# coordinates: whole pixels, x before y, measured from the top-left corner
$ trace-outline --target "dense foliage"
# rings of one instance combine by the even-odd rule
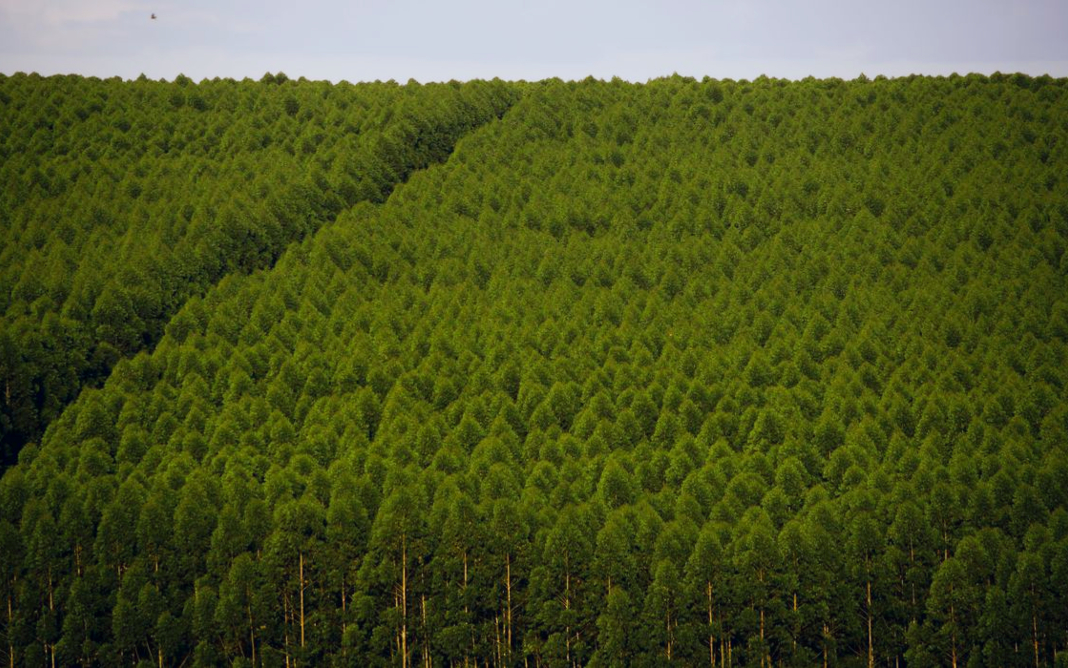
[[[458,136],[502,113],[515,98],[514,91],[498,84],[400,86],[393,84],[331,85],[323,82],[291,81],[282,74],[265,76],[260,82],[208,81],[196,84],[181,76],[175,83],[18,75],[0,78],[0,271],[0,462],[12,461],[20,445],[37,437],[84,385],[104,380],[116,360],[156,343],[169,319],[183,303],[229,273],[269,266],[285,247],[358,201],[383,201],[394,186],[414,170],[447,157]]]
[[[349,206],[265,270],[230,276],[180,309],[155,349],[118,362],[103,388],[84,391],[0,481],[2,646],[15,664],[390,665],[1046,666],[1068,658],[1068,86],[1065,80],[973,76],[879,80],[581,82],[531,84],[504,117],[465,136],[445,163],[413,174],[385,203]]]

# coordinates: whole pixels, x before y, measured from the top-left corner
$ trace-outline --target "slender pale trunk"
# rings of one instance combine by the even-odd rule
[[[400,630],[398,629],[393,638],[393,646],[391,649],[390,659],[392,664],[395,658],[401,651],[401,639]],[[398,589],[393,592],[394,600],[394,607],[398,609],[400,608],[400,593]]]
[[[510,565],[510,554],[506,556],[506,587],[507,609],[507,652],[509,659],[511,658],[512,644],[512,601],[511,588]]]
[[[766,665],[766,661],[767,653],[765,647],[765,615],[764,608],[760,607],[760,628],[761,650],[761,666]]]
[[[709,628],[709,636],[710,666],[714,668],[715,664],[714,639],[714,634],[712,630],[714,626],[712,587],[711,581],[706,581],[707,604],[707,609]]]
[[[302,650],[305,646],[305,626],[304,603],[304,588],[305,590],[303,551],[299,551],[299,573],[300,583],[299,594],[300,616],[300,641]]]
[[[948,530],[946,522],[943,517],[941,524],[942,528],[943,546],[943,557],[942,561],[944,562],[948,560]]]
[[[402,668],[407,668],[407,661],[408,657],[407,650],[407,572],[406,545],[406,535],[402,535],[402,572],[401,601],[402,615],[401,640]]]
[[[252,665],[256,666],[256,647],[254,631],[254,622],[251,607],[251,593],[250,588],[246,586],[247,610],[249,620],[250,640],[252,661]]]
[[[54,603],[53,586],[51,565],[49,566],[48,573],[48,590],[49,610],[54,613]],[[51,664],[52,668],[55,668],[56,661],[54,644],[48,644],[47,646],[50,652]]]
[[[463,578],[462,589],[464,601],[465,622],[470,623],[469,607],[467,594],[468,580],[468,554],[465,548],[462,555],[463,569]],[[473,652],[475,646],[473,631],[470,639],[471,643],[471,649]],[[468,665],[469,655],[465,652],[465,665]],[[477,658],[476,665],[477,667]]]
[[[957,668],[956,636],[955,627],[956,629],[955,616],[955,609],[951,604],[950,611],[950,619],[954,629],[953,633],[951,635],[951,664],[952,668]]]
[[[564,607],[568,612],[570,609],[570,577],[568,560],[565,557],[565,594]],[[570,627],[569,623],[565,627],[565,643],[567,662],[568,666],[571,666],[570,647]]]
[[[288,634],[290,618],[288,600],[288,588],[284,588],[283,598],[284,606],[284,622],[283,626],[284,632],[284,643],[285,663],[288,668],[291,666],[291,660],[289,650],[289,632]]]
[[[15,668],[15,656],[11,632],[9,631],[7,635],[9,642],[9,668]],[[11,595],[9,593],[7,600],[8,629],[13,628],[13,608]]]
[[[760,611],[759,615],[760,619],[761,663],[762,667],[770,663],[770,656],[766,649],[765,638],[765,609],[762,601],[760,605]],[[763,585],[765,582],[765,574],[763,569],[757,569],[758,581]]]
[[[916,599],[916,589],[915,582],[910,582],[912,622],[916,622],[916,608],[917,604]],[[913,542],[910,537],[909,550],[910,566],[915,566],[915,554]]]
[[[798,605],[796,589],[793,593],[793,603],[792,608],[794,615],[794,620],[795,628],[792,640],[792,644],[794,656],[796,657],[797,643],[797,637],[800,632],[799,630],[800,624],[797,617]]]
[[[829,628],[825,623],[823,626],[823,637],[822,641],[823,659],[823,668],[827,668],[828,664],[828,653],[827,640],[829,636]]]
[[[867,605],[867,621],[868,643],[868,668],[874,668],[873,640],[872,627],[872,610],[871,582],[869,578],[866,583],[867,587],[867,595],[866,599]]]
[[[720,667],[724,668],[729,658],[729,645],[730,639],[729,634],[726,630],[726,626],[724,620],[724,615],[722,609],[720,609],[717,614],[720,628],[723,632],[720,637],[719,643],[720,647]]]
[[[429,643],[429,633],[427,623],[426,600],[425,594],[421,594],[421,610],[424,642],[423,647],[423,663],[426,668],[430,668],[432,659],[431,658]]]
[[[1033,611],[1032,617],[1033,639],[1034,655],[1036,668],[1040,665],[1039,658],[1039,644],[1037,634],[1037,617]]]
[[[670,609],[666,614],[666,630],[667,638],[666,653],[667,659],[670,663],[672,656],[672,631]]]
[[[502,642],[500,624],[500,613],[495,613],[494,625],[495,629],[496,651],[496,656],[497,666],[501,665],[503,653],[502,650]]]

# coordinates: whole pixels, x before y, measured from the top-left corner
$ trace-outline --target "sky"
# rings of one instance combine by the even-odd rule
[[[0,0],[0,73],[77,74],[102,77],[173,79],[181,73],[197,81],[217,77],[258,79],[268,72],[328,81],[440,81],[498,77],[507,80],[619,78],[638,82],[672,74],[723,79],[833,77],[931,75],[1004,72],[1068,77],[1068,0],[748,0],[546,0],[522,2],[501,0]]]

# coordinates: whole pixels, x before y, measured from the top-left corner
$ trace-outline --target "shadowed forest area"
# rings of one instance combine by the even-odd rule
[[[992,76],[728,81],[674,77],[650,81],[335,85],[269,76],[258,82],[0,77],[1,174],[0,349],[5,447],[13,461],[0,480],[0,649],[8,665],[471,666],[1068,666],[1068,79]]]

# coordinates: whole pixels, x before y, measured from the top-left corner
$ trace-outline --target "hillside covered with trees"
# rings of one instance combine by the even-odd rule
[[[393,187],[413,171],[447,157],[458,136],[506,111],[516,93],[500,84],[401,86],[393,84],[332,85],[320,82],[290,81],[281,73],[253,82],[178,80],[174,83],[17,75],[0,78],[0,227],[0,382],[0,463],[11,463],[24,442],[38,440],[45,427],[84,386],[102,383],[116,361],[153,345],[182,304],[228,274],[270,266],[290,242],[298,240],[358,201],[384,201]]]
[[[138,139],[99,168],[80,150],[66,154],[82,170],[112,169],[118,180],[94,188],[105,215],[64,234],[55,198],[89,196],[60,166],[25,168],[5,127],[4,257],[26,258],[3,268],[5,355],[27,351],[14,322],[47,323],[73,311],[96,246],[119,249],[99,280],[135,292],[127,267],[185,260],[203,239],[226,233],[225,217],[199,213],[214,205],[242,221],[250,246],[217,244],[212,267],[158,312],[155,347],[119,346],[105,383],[82,390],[0,479],[0,649],[11,665],[466,666],[1054,666],[1068,655],[1068,80],[972,75],[946,78],[717,81],[671,77],[641,85],[599,81],[411,87],[319,84],[94,82],[136,109],[143,88],[163,104],[151,123],[200,130],[191,100],[201,95],[208,112],[258,98],[282,127],[272,132],[235,112],[234,140],[193,138],[165,153]],[[409,159],[404,178],[374,178],[376,148],[390,134],[397,106],[453,128],[432,159]],[[6,109],[60,94],[66,80],[11,77],[0,84]],[[293,180],[307,187],[274,246],[272,204]],[[69,270],[27,291],[32,264],[47,257]],[[109,341],[92,308],[86,351]],[[396,151],[420,151],[422,132],[406,132]],[[97,113],[95,122],[117,134],[114,118]],[[66,350],[43,328],[41,346]]]

